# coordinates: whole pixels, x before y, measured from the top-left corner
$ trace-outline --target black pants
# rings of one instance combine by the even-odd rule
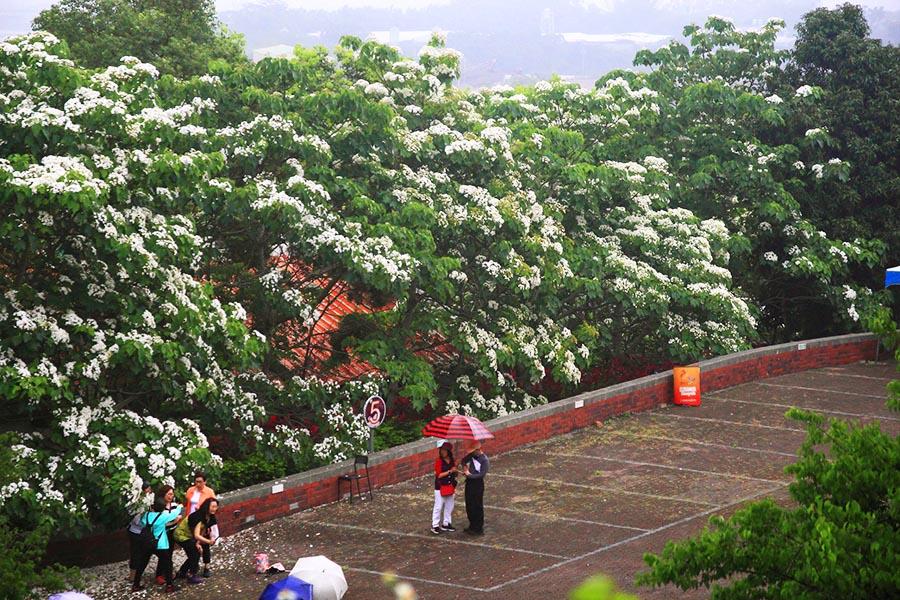
[[[141,543],[139,534],[128,531],[129,545],[129,570],[136,570],[141,560],[141,551],[140,547]]]
[[[465,487],[465,504],[467,517],[469,521],[469,530],[478,533],[483,532],[484,522],[483,496],[484,490],[484,479],[467,479]]]
[[[199,571],[199,565],[201,553],[196,546],[196,540],[192,538],[184,542],[177,542],[185,552],[187,556],[187,558],[180,568],[178,573],[179,577],[186,575],[196,575]]]
[[[211,561],[211,552],[210,545],[201,543],[202,551],[202,556],[204,565],[208,567]]]
[[[174,528],[167,528],[165,535],[167,535],[169,543],[170,555],[170,559],[172,558],[174,551],[175,547],[174,534]],[[157,565],[156,569],[155,576],[166,576],[163,568],[164,566],[160,560]],[[170,564],[173,562],[170,560]],[[174,567],[170,567],[170,569]]]
[[[158,558],[158,564],[157,571],[164,576],[167,584],[171,585],[174,583],[173,578],[172,548],[163,550],[157,549],[154,553],[143,555],[137,567],[133,583],[140,584],[144,572],[149,562],[151,556],[155,553]]]

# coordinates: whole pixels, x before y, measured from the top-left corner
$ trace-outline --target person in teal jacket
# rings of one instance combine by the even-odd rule
[[[153,506],[150,511],[146,512],[141,519],[141,524],[150,526],[154,537],[157,541],[155,550],[151,552],[144,552],[140,558],[132,585],[133,592],[145,589],[141,582],[142,577],[152,554],[156,554],[163,568],[166,584],[165,593],[175,592],[173,577],[172,550],[166,530],[167,524],[180,518],[183,508],[177,505],[171,509],[166,509],[174,495],[173,487],[166,485],[157,490]]]

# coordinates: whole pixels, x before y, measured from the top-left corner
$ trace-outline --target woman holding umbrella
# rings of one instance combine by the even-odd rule
[[[435,461],[434,498],[431,533],[436,534],[443,532],[452,532],[456,531],[452,524],[452,514],[455,502],[456,474],[456,467],[453,455],[453,447],[451,443],[445,441],[439,444],[438,455]]]

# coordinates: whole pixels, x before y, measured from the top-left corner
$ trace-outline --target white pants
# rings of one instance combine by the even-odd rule
[[[432,519],[432,527],[439,527],[442,525],[448,525],[452,524],[452,514],[455,503],[455,493],[448,496],[441,496],[439,489],[434,491],[434,505]],[[441,519],[443,511],[443,522]]]

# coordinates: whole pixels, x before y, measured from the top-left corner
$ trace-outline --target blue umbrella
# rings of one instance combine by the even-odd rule
[[[892,285],[900,285],[900,266],[886,269],[885,278],[885,286],[886,288]]]
[[[313,585],[293,576],[287,576],[287,577],[269,584],[263,591],[258,600],[313,600]]]

